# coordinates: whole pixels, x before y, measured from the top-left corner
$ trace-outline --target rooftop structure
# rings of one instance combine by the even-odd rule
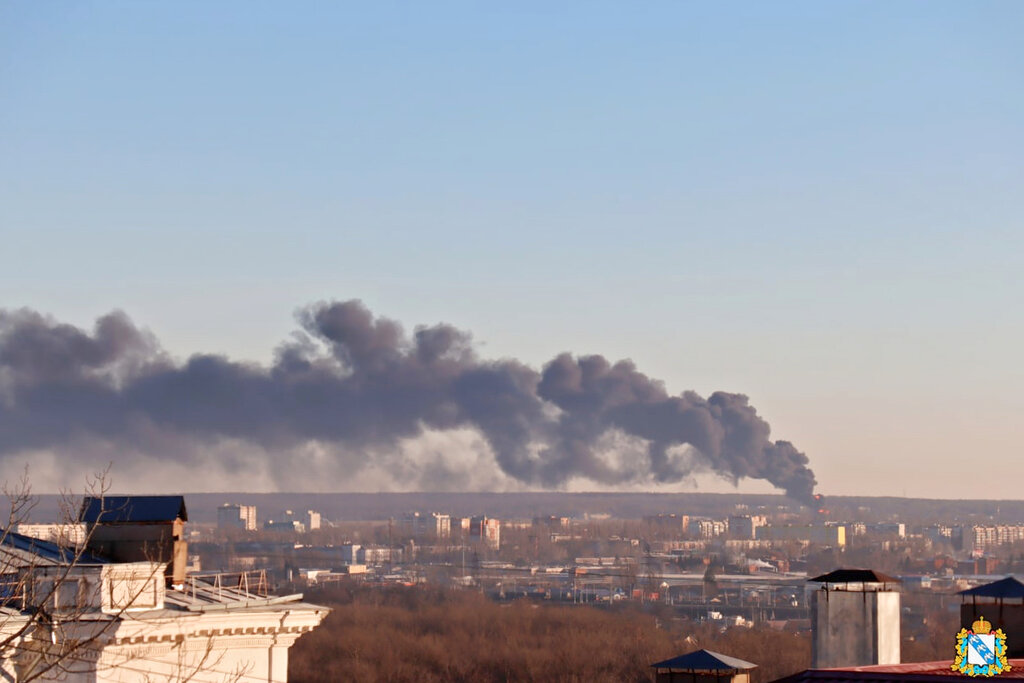
[[[899,580],[880,572],[864,569],[838,569],[808,580],[818,588],[811,593],[812,649],[812,667],[827,668],[900,663],[900,605]]]
[[[980,598],[984,602],[991,600],[1024,600],[1024,583],[1011,576],[1003,579],[987,584],[959,592],[958,594],[966,600],[977,603]]]
[[[901,580],[878,571],[867,569],[837,569],[822,575],[809,579],[809,582],[827,585],[833,590],[869,590],[876,589],[885,590],[887,586],[899,586]]]
[[[115,496],[89,496],[84,499],[79,517],[79,521],[89,524],[142,523],[167,523],[177,519],[188,521],[187,512],[183,496],[178,495],[168,496],[133,496],[117,495]]]
[[[1000,629],[1013,636],[1007,640],[1007,653],[1009,657],[1024,657],[1024,643],[1019,636],[1024,635],[1024,584],[1009,575],[1001,580],[959,592],[962,601],[960,611],[962,627],[970,628],[974,621],[983,616],[993,624],[992,629]]]
[[[734,683],[749,683],[749,671],[758,666],[740,659],[702,649],[650,665],[655,669],[657,683],[726,683],[730,681]]]
[[[84,499],[79,515],[79,521],[86,524],[86,545],[93,552],[119,562],[149,561],[167,564],[167,580],[180,585],[184,580],[187,561],[187,544],[184,538],[184,524],[188,518],[183,496],[117,496],[89,496]]]
[[[81,518],[103,538],[78,549],[0,529],[0,556],[3,578],[0,594],[0,678],[11,681],[56,680],[120,683],[137,680],[235,681],[277,683],[287,680],[288,647],[302,634],[317,626],[329,610],[302,601],[302,595],[269,596],[265,577],[243,575],[194,574],[168,585],[164,569],[175,561],[161,559],[158,553],[133,561],[118,556],[142,543],[139,528],[179,528],[186,515],[182,498],[175,501],[121,497],[116,501],[109,498],[83,505]],[[115,532],[123,531],[129,538],[120,540]],[[115,550],[113,554],[100,551],[103,547]]]

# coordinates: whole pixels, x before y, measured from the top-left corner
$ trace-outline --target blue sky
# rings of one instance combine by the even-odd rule
[[[473,331],[485,356],[516,356],[537,367],[561,350],[629,358],[674,390],[746,392],[780,437],[807,451],[824,493],[1018,498],[1013,480],[1024,474],[1022,285],[1024,184],[1024,6],[1017,2],[597,3],[276,3],[0,2],[0,307],[29,306],[83,326],[113,308],[123,309],[181,358],[202,350],[265,362],[294,327],[293,310],[314,300],[355,298],[407,325],[445,321]],[[966,480],[964,463],[983,459],[1008,476]]]

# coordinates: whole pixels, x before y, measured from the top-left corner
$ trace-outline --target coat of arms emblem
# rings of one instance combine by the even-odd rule
[[[956,654],[952,669],[968,676],[993,676],[1010,670],[1006,655],[1006,636],[1000,628],[992,632],[992,624],[981,617],[972,624],[971,629],[962,628],[956,637]]]

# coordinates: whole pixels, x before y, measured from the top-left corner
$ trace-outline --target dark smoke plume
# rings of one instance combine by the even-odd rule
[[[279,349],[271,367],[233,361],[217,355],[194,355],[183,364],[173,363],[151,335],[139,329],[122,312],[102,316],[91,333],[27,310],[0,311],[0,461],[43,450],[73,461],[81,445],[92,438],[136,454],[158,449],[200,463],[207,454],[194,446],[228,440],[258,446],[263,453],[282,453],[312,442],[328,445],[331,453],[372,454],[430,430],[474,429],[485,438],[501,471],[526,485],[558,488],[577,476],[605,485],[677,482],[708,469],[735,482],[743,478],[765,479],[799,501],[810,503],[815,481],[806,456],[788,442],[771,440],[769,426],[742,395],[717,392],[705,399],[690,391],[674,396],[627,361],[612,363],[600,356],[559,355],[539,372],[514,360],[489,361],[477,357],[469,334],[445,324],[416,328],[410,337],[396,322],[375,316],[358,301],[313,304],[298,313],[301,330]]]

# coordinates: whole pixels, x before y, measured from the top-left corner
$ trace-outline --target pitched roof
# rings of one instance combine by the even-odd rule
[[[680,669],[698,671],[719,671],[722,672],[755,669],[757,665],[743,660],[707,650],[702,649],[693,652],[650,665],[654,668]]]
[[[156,522],[171,522],[178,518],[187,521],[187,512],[184,501],[184,496],[119,496],[85,497],[79,516],[79,521],[91,523]]]
[[[877,571],[866,569],[841,568],[808,580],[809,582],[824,583],[900,583],[899,579]]]
[[[1012,576],[1007,577],[994,582],[959,592],[958,595],[977,597],[1006,598],[1024,598],[1024,583],[1022,583]]]
[[[9,566],[28,566],[42,564],[106,564],[110,561],[86,551],[76,552],[75,548],[61,545],[10,531],[0,529],[0,543],[4,551],[16,553],[17,557],[8,561]]]

